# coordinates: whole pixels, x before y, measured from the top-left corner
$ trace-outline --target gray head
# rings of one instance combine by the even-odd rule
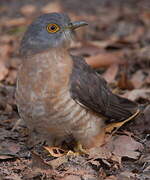
[[[23,38],[21,43],[20,54],[23,55],[30,53],[37,53],[50,48],[59,47],[68,47],[72,38],[72,34],[74,30],[75,29],[81,26],[87,25],[87,23],[82,21],[76,22],[71,22],[70,18],[67,15],[59,13],[51,13],[47,14],[44,14],[37,18],[28,28]]]

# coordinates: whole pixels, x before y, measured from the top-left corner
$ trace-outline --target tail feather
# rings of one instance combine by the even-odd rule
[[[111,99],[109,103],[109,109],[110,110],[106,111],[106,116],[110,117],[112,119],[110,120],[111,122],[116,121],[121,121],[126,119],[133,115],[135,113],[136,113],[139,108],[138,104],[132,101],[125,98],[120,97],[116,95],[114,95]]]

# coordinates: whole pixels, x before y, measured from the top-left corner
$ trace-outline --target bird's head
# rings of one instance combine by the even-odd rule
[[[36,53],[49,49],[49,48],[62,47],[68,48],[72,39],[73,31],[77,28],[88,24],[85,21],[71,22],[70,18],[65,14],[57,13],[47,13],[49,14],[44,14],[37,18],[28,28],[22,40],[21,45],[20,52],[21,54],[25,54],[29,52]]]

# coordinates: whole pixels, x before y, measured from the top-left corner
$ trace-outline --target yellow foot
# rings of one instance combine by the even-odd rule
[[[78,153],[79,154],[88,154],[86,150],[82,147],[82,145],[78,140],[76,147],[75,146],[74,151]]]
[[[79,156],[81,154],[78,152],[74,152],[70,150],[69,150],[66,155],[67,156]]]
[[[77,156],[83,154],[88,154],[85,149],[84,150],[80,142],[77,142],[77,144],[75,148],[74,147],[74,152],[70,150],[69,151],[56,147],[46,147],[45,145],[44,149],[45,149],[49,152],[50,156],[57,157],[61,157],[66,155],[69,156]]]

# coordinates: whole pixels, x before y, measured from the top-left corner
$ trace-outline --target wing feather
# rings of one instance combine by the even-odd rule
[[[72,56],[73,60],[73,69],[70,81],[71,86],[70,90],[72,98],[77,102],[78,102],[89,109],[93,111],[111,119],[111,123],[114,119],[114,121],[120,121],[126,119],[136,112],[138,108],[138,105],[134,102],[125,98],[123,98],[112,93],[107,85],[106,81],[93,69],[87,64],[86,63],[82,57],[80,57]]]

